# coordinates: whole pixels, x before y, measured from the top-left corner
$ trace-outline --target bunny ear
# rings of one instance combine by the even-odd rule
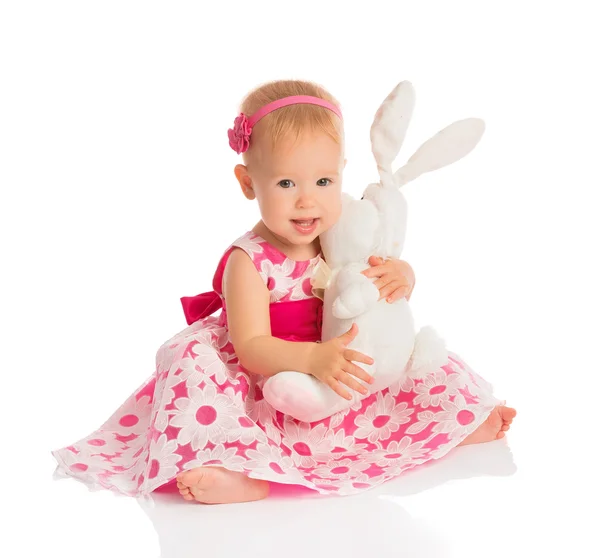
[[[438,169],[458,161],[472,151],[480,140],[485,130],[485,124],[483,120],[476,118],[468,118],[463,120],[457,121],[443,129],[423,144],[408,161],[405,165],[396,171],[393,178],[399,188],[424,173]]]
[[[408,81],[403,81],[396,86],[383,102],[375,115],[370,134],[372,149],[377,165],[382,185],[386,186],[395,187],[392,171],[392,164],[400,150],[412,115],[415,101],[415,93],[412,84]]]

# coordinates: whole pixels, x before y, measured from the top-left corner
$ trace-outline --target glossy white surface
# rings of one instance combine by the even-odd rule
[[[587,514],[581,506],[593,489],[592,468],[585,465],[569,470],[566,449],[555,446],[561,436],[535,436],[536,424],[527,410],[515,425],[510,445],[502,440],[483,445],[458,448],[442,459],[361,495],[343,498],[321,497],[307,490],[276,485],[267,501],[223,506],[207,506],[185,502],[173,491],[161,491],[148,500],[135,500],[102,492],[91,492],[72,479],[53,482],[44,474],[22,492],[11,482],[12,503],[23,515],[18,529],[8,531],[1,544],[7,548],[27,550],[27,555],[50,548],[59,549],[62,557],[101,557],[159,556],[167,558],[251,556],[274,557],[283,554],[291,558],[306,556],[405,556],[429,558],[459,556],[526,556],[536,553],[578,552],[580,556],[593,556],[597,546],[593,535],[597,517],[591,509]]]

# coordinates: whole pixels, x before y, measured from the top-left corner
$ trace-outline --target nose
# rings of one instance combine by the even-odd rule
[[[297,189],[296,208],[301,209],[310,209],[315,207],[316,203],[315,197],[315,193],[314,189],[309,186],[302,186]]]

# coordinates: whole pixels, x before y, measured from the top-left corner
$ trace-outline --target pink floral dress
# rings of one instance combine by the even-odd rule
[[[54,451],[59,475],[73,477],[93,488],[105,488],[130,496],[142,496],[172,481],[179,472],[201,466],[214,466],[244,473],[250,477],[279,483],[302,485],[324,494],[347,495],[370,489],[422,463],[441,458],[481,424],[499,402],[492,394],[492,387],[452,352],[446,364],[420,381],[408,379],[362,400],[350,409],[314,423],[302,423],[273,409],[261,396],[265,377],[249,373],[238,362],[228,333],[226,306],[217,317],[211,315],[224,304],[220,286],[225,264],[233,249],[242,249],[248,254],[269,290],[272,334],[288,340],[319,341],[321,301],[311,294],[310,279],[319,257],[306,261],[294,261],[250,231],[229,246],[218,266],[213,283],[214,292],[181,299],[189,326],[163,344],[156,354],[156,370],[99,429],[73,445]]]

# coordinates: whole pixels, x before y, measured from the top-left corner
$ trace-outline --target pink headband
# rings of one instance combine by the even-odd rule
[[[228,130],[229,146],[239,154],[246,151],[249,147],[250,135],[255,124],[262,118],[273,111],[286,106],[294,104],[312,104],[326,108],[334,112],[341,119],[342,115],[337,106],[323,99],[316,97],[304,95],[298,95],[296,96],[289,96],[270,103],[257,110],[253,115],[248,118],[243,112],[235,118],[233,128]]]

